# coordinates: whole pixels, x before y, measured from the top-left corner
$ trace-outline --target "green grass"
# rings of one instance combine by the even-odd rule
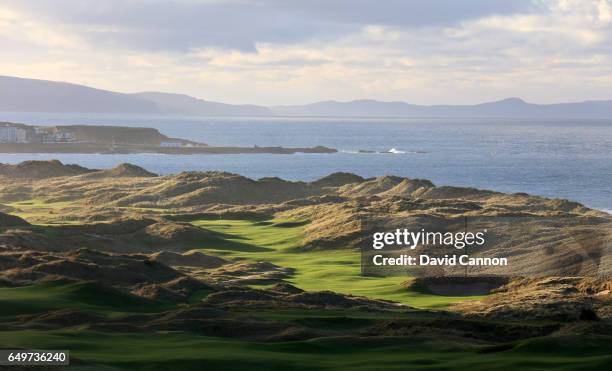
[[[65,209],[76,207],[79,206],[72,202],[68,201],[58,202],[48,202],[43,199],[31,199],[4,204],[17,210],[10,213],[11,214],[20,217],[30,222],[35,221],[37,222],[44,221],[44,223],[53,224],[59,222],[62,224],[73,224],[76,222],[67,221],[62,219],[65,214]]]
[[[42,313],[54,310],[64,309],[85,310],[114,315],[127,312],[154,312],[169,308],[169,306],[150,302],[92,282],[85,282],[66,284],[67,283],[52,282],[20,287],[0,287],[0,317],[9,317],[21,314],[29,314]]]
[[[55,202],[49,202],[43,199],[30,199],[9,203],[5,203],[5,205],[18,209],[22,210],[24,212],[39,212],[53,210],[60,210],[64,208],[74,206],[74,203],[69,201]]]
[[[296,273],[289,281],[302,289],[311,291],[326,290],[342,293],[396,301],[416,307],[425,308],[443,308],[454,302],[473,299],[478,297],[453,297],[423,294],[406,290],[399,285],[409,277],[364,277],[360,275],[360,253],[354,250],[340,249],[305,251],[298,250],[304,235],[304,222],[288,220],[256,221],[246,220],[199,220],[191,223],[222,235],[224,238],[208,243],[205,251],[236,259],[259,260],[268,261],[281,266],[296,269]]]
[[[493,351],[487,347],[448,342],[432,342],[417,338],[410,339],[388,338],[356,338],[352,337],[316,339],[304,341],[261,343],[205,337],[187,333],[162,332],[141,334],[109,333],[73,329],[45,331],[33,330],[0,332],[0,346],[52,349],[70,349],[73,366],[79,366],[75,359],[89,363],[109,365],[129,370],[191,370],[195,369],[252,370],[371,370],[375,369],[396,370],[414,369],[425,370],[463,369],[480,370],[506,370],[513,369],[536,370],[550,369],[559,370],[591,370],[604,369],[612,360],[607,342],[609,338],[586,338],[561,337],[554,339],[536,339],[507,345],[504,351]]]

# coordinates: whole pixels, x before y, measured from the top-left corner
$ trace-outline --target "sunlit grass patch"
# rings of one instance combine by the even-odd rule
[[[277,219],[266,221],[240,220],[226,219],[224,220],[195,220],[193,224],[224,235],[225,239],[209,246],[204,250],[235,259],[240,259],[269,261],[280,266],[294,268],[296,273],[289,281],[298,287],[311,291],[328,290],[340,293],[357,295],[396,301],[412,306],[426,308],[443,308],[454,302],[473,299],[478,297],[453,297],[425,294],[409,291],[400,285],[410,277],[361,277],[360,256],[359,251],[344,249],[301,251],[299,248],[303,239],[305,221]],[[233,242],[266,248],[262,251],[240,251],[232,247]]]
[[[23,200],[9,203],[5,203],[5,205],[13,209],[10,214],[20,217],[30,222],[40,224],[74,224],[75,221],[65,218],[69,211],[79,210],[82,206],[71,201],[49,202],[43,199],[31,199],[29,200]]]

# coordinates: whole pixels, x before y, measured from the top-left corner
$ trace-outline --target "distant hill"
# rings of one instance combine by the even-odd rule
[[[386,102],[371,100],[356,100],[347,102],[325,101],[302,105],[267,107],[252,105],[238,105],[207,101],[181,94],[154,92],[146,92],[127,94],[97,89],[85,86],[68,83],[0,76],[0,111],[37,112],[114,113],[131,113],[161,115],[222,116],[304,116],[381,117],[448,118],[498,118],[521,119],[612,119],[612,100],[592,101],[552,104],[531,104],[519,98],[510,98],[502,100],[472,105],[417,105],[399,101],[393,102]]]
[[[125,94],[102,90],[80,85],[60,82],[0,76],[0,111],[31,112],[56,112],[97,113],[141,113],[158,114],[160,110],[155,103]]]
[[[135,97],[153,102],[165,113],[174,114],[213,116],[272,116],[273,112],[269,108],[255,105],[236,105],[206,101],[192,97],[187,95],[156,92],[144,92],[140,93],[130,94]]]
[[[380,117],[455,118],[490,118],[563,119],[612,119],[612,101],[588,101],[573,103],[547,104],[543,105],[528,103],[519,98],[510,98],[502,100],[473,105],[435,105],[429,106],[408,104],[404,102],[383,102],[372,100],[358,100],[346,102],[326,101],[305,105],[272,107],[273,112],[278,115],[301,116],[333,116],[356,117]]]
[[[209,116],[270,116],[274,114],[267,108],[253,105],[235,105],[205,101],[185,95],[154,92],[147,92],[131,94],[118,93],[75,84],[42,80],[0,76],[0,111],[11,112],[34,112],[101,113],[156,114],[163,114]]]

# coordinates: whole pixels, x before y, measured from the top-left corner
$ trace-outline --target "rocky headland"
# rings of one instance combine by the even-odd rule
[[[17,123],[5,122],[0,122],[0,153],[65,153],[88,154],[123,154],[152,153],[181,155],[204,154],[259,154],[336,153],[336,149],[321,146],[305,147],[257,146],[249,147],[227,146],[212,146],[204,143],[178,138],[168,137],[154,128],[138,127],[106,126],[84,125],[56,126],[35,126]]]

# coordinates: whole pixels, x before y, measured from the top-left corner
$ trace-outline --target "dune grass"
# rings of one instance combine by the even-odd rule
[[[304,221],[279,219],[264,221],[225,219],[223,220],[196,220],[193,224],[226,236],[206,247],[205,251],[236,259],[245,259],[253,261],[268,261],[281,266],[296,269],[296,274],[288,281],[305,290],[329,290],[341,293],[365,296],[373,298],[392,300],[420,308],[443,308],[454,302],[473,299],[478,297],[453,297],[423,294],[409,291],[401,287],[401,283],[409,279],[409,277],[364,277],[360,275],[360,255],[357,251],[345,249],[299,251],[304,233]],[[236,248],[235,243],[253,247],[249,250]]]

